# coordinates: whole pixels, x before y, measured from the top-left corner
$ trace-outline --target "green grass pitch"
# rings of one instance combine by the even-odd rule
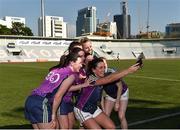
[[[180,67],[180,59],[166,59],[164,60],[145,60],[143,68],[136,73],[135,74],[131,74],[124,78],[129,87],[130,92],[130,96],[129,103],[126,115],[129,124],[129,128],[135,129],[145,128],[143,129],[154,128],[159,129],[168,128],[166,129],[175,128],[180,128]],[[0,66],[0,128],[14,128],[21,129],[32,128],[28,121],[24,119],[24,104],[26,97],[30,94],[31,90],[39,85],[48,72],[48,69],[52,66],[58,64],[55,62],[50,62],[46,63],[1,63]],[[109,66],[120,70],[126,68],[135,62],[134,60],[122,60],[120,61],[108,61]],[[117,113],[113,112],[111,117],[117,126],[121,126],[117,117]]]

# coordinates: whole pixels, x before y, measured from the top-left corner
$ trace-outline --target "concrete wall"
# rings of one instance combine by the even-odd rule
[[[51,38],[33,37],[29,37],[7,36],[0,36],[0,62],[32,62],[55,61],[59,61],[60,57],[67,48],[72,41],[78,39],[59,39]],[[139,53],[143,52],[147,59],[162,58],[180,58],[180,39],[174,39],[142,40],[104,40],[92,39],[92,42],[94,50],[101,56],[105,57],[108,59],[117,59],[118,55],[120,59],[135,59],[134,54],[133,56],[132,51],[137,57]],[[7,44],[11,42],[12,42],[16,44],[16,50],[21,50],[21,51],[20,55],[15,55],[15,56],[8,50],[7,45]],[[9,50],[13,52],[13,49]]]

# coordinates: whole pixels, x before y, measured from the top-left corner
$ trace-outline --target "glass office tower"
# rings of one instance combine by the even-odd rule
[[[96,16],[96,7],[90,6],[92,7],[87,7],[82,9],[78,11],[78,14],[76,24],[76,36],[88,35],[94,32],[96,32],[97,19]]]

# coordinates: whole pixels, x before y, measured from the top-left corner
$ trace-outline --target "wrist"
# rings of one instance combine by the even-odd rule
[[[55,114],[52,114],[52,120],[55,120],[56,116]]]

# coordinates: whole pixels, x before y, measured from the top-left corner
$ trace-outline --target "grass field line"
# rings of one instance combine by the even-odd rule
[[[176,116],[180,115],[180,112],[175,112],[177,113],[173,113],[160,116],[148,119],[134,122],[133,123],[129,123],[128,127],[129,126],[132,126],[146,123],[153,121],[154,121],[167,118]]]
[[[171,81],[180,82],[180,80],[176,79],[172,79],[164,78],[153,77],[141,76],[129,76],[129,77],[142,78],[149,79],[158,80]]]

